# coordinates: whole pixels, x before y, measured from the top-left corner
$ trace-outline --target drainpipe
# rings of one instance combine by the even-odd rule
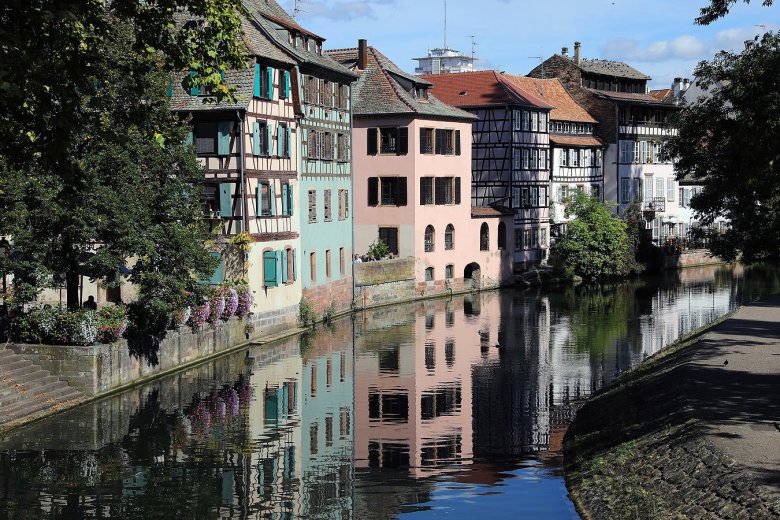
[[[239,148],[239,166],[240,184],[239,193],[241,197],[241,218],[240,231],[245,232],[248,226],[246,220],[248,212],[247,204],[248,204],[245,194],[245,174],[244,170],[245,166],[244,127],[244,112],[238,109],[237,113],[239,120],[240,126],[238,138]]]
[[[355,215],[356,209],[354,203],[355,169],[354,168],[354,148],[352,140],[354,124],[352,108],[353,108],[353,92],[352,85],[350,82],[349,89],[349,129],[350,139],[349,144],[350,186],[349,202],[352,208],[351,215],[351,241],[352,245],[350,262],[352,267],[352,306],[354,309],[356,294],[355,271],[355,264],[354,260],[355,250]]]

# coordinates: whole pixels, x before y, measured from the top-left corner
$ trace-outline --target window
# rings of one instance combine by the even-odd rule
[[[523,131],[529,131],[530,129],[530,113],[527,111],[523,111],[522,115],[523,117]]]
[[[532,248],[538,249],[539,247],[539,230],[537,229],[533,229],[532,232]]]
[[[621,179],[621,183],[620,188],[621,194],[621,203],[625,204],[629,203],[630,199],[630,179],[625,177]]]
[[[599,150],[596,150],[596,166],[601,166],[602,164],[602,156],[603,152],[601,149],[597,149]]]
[[[407,206],[407,181],[406,177],[370,177],[367,179],[368,185],[368,206],[376,206],[380,204],[385,205]]]
[[[324,214],[323,219],[326,223],[332,221],[332,208],[331,210],[332,202],[332,198],[331,194],[332,192],[329,188],[324,191]]]
[[[645,164],[652,162],[651,155],[651,143],[647,141],[640,141],[641,153],[641,162]]]
[[[620,152],[620,162],[624,164],[629,164],[636,161],[634,159],[637,152],[637,142],[632,141],[620,140],[619,142]]]
[[[434,154],[434,130],[431,128],[420,128],[420,153],[425,154]]]
[[[454,268],[453,264],[447,264],[445,267],[445,279],[450,279],[454,278]]]
[[[277,125],[277,157],[290,157],[291,152],[290,143],[290,131],[289,127],[285,124],[281,123]]]
[[[641,201],[641,194],[642,196],[641,187],[641,180],[635,177],[632,181],[632,200],[637,201]]]
[[[569,162],[570,166],[576,167],[579,166],[579,157],[578,150],[574,149],[570,149],[569,152]]]
[[[255,121],[252,126],[253,130],[252,141],[253,155],[258,156],[265,156],[270,155],[270,151],[269,147],[270,143],[269,134],[269,127],[266,121]]]
[[[530,249],[531,245],[531,232],[529,229],[525,229],[524,231],[523,229],[523,249]]]
[[[434,203],[433,191],[433,187],[434,177],[420,177],[420,205],[430,205]]]
[[[429,225],[425,228],[424,239],[424,252],[434,252],[434,246],[435,232],[433,226]]]
[[[601,198],[600,185],[596,184],[592,184],[591,187],[591,196],[599,200],[601,200]]]
[[[524,148],[523,150],[522,148],[522,169],[528,169],[529,167],[529,150]]]
[[[674,201],[674,196],[675,190],[674,179],[672,178],[668,178],[667,181],[667,200],[671,202],[672,201]]]
[[[547,229],[543,227],[540,231],[540,246],[542,247],[546,247],[547,243]]]
[[[454,200],[453,193],[453,177],[435,177],[435,204],[438,205],[452,204]]]
[[[310,252],[310,280],[313,282],[317,281],[316,280],[316,252],[312,252],[311,254]]]
[[[531,161],[530,165],[531,169],[538,169],[539,161],[539,150],[533,148],[530,152]]]
[[[331,249],[330,251],[329,249],[325,251],[325,262],[326,278],[331,278],[332,274],[331,267]]]
[[[196,123],[194,135],[195,139],[195,148],[196,154],[215,154],[217,151],[217,145],[218,123],[214,122],[209,122],[207,123]]]
[[[317,223],[317,213],[316,194],[316,190],[308,190],[308,223]]]
[[[258,204],[259,216],[272,216],[272,185],[268,182],[263,182],[258,185]]]
[[[568,164],[568,149],[561,149],[559,150],[560,156],[560,166],[567,166]]]
[[[653,200],[653,184],[652,179],[648,179],[644,185],[644,200],[649,201]],[[662,185],[662,194],[663,192],[663,184]],[[663,181],[661,179],[661,184]]]
[[[531,131],[533,132],[537,132],[538,130],[538,121],[539,115],[537,112],[533,112],[532,114],[531,112]]]
[[[656,181],[656,197],[663,198],[664,196],[665,182],[663,178],[657,178]]]
[[[349,191],[346,189],[338,189],[338,216],[339,220],[346,220],[349,216]]]
[[[378,229],[379,239],[381,240],[387,245],[391,253],[396,256],[399,254],[398,235],[398,228],[394,227],[381,227]]]
[[[512,169],[516,170],[520,168],[520,164],[521,150],[517,148],[515,148],[511,151],[513,152]]]
[[[435,132],[435,153],[442,155],[460,155],[461,151],[460,138],[460,130],[436,129]]]
[[[547,114],[545,113],[540,113],[539,116],[539,131],[542,132],[547,132]]]
[[[486,222],[481,224],[480,231],[480,251],[489,251],[489,228]]]
[[[339,259],[340,275],[344,277],[345,271],[345,251],[343,247],[339,247]]]
[[[321,135],[322,136],[321,141],[322,141],[321,148],[320,158],[324,160],[333,160],[334,156],[334,147],[333,134],[329,132],[322,132]]]
[[[434,280],[434,268],[432,267],[427,267],[425,270],[425,281],[429,282]]]
[[[337,155],[336,159],[340,162],[349,162],[349,157],[347,139],[347,135],[343,134],[337,134]]]
[[[289,284],[296,280],[295,261],[295,250],[288,248],[285,251],[286,262],[287,266],[287,270],[286,271],[288,275],[286,280]]]
[[[306,130],[306,138],[307,150],[306,154],[307,158],[312,159],[318,158],[318,141],[319,137],[317,132],[313,130]]]
[[[506,249],[506,227],[504,222],[500,222],[498,226],[498,250],[502,250]]]
[[[279,285],[279,275],[278,271],[279,255],[279,251],[263,251],[263,285],[266,287],[273,287]]]
[[[448,224],[445,230],[445,250],[454,250],[454,227],[452,224]]]
[[[404,127],[399,128],[395,127],[378,129],[379,141],[379,150],[381,154],[395,154],[399,155],[408,153],[408,128]],[[375,155],[376,151],[372,154],[371,150],[376,148],[376,143],[369,142],[368,146],[370,155]],[[368,138],[372,140],[372,134],[371,130],[374,130],[373,134],[376,135],[376,129],[369,129]]]
[[[346,109],[347,107],[349,96],[348,87],[344,85],[338,85],[336,88],[336,102],[337,108],[342,109]]]
[[[684,208],[688,206],[686,206],[685,197],[685,193],[687,190],[683,189],[685,188],[680,187],[678,191],[679,199],[679,205]]]

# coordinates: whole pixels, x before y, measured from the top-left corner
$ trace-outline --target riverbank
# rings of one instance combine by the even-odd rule
[[[780,430],[780,294],[743,307],[725,319],[658,353],[593,396],[579,411],[567,433],[564,445],[567,487],[583,518],[772,518],[780,516]]]

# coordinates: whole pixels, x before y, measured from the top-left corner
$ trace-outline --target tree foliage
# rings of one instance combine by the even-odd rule
[[[142,313],[158,332],[174,306],[182,303],[183,296],[201,291],[198,279],[210,275],[215,265],[204,245],[209,237],[205,223],[200,218],[200,187],[203,173],[191,149],[182,145],[188,128],[172,115],[166,93],[169,75],[162,71],[157,60],[132,52],[133,29],[117,25],[95,65],[102,70],[95,92],[80,99],[81,120],[72,130],[67,155],[77,168],[59,170],[45,160],[30,160],[24,169],[3,158],[0,164],[0,231],[12,237],[11,254],[1,261],[3,271],[14,274],[14,300],[17,305],[31,300],[44,287],[58,286],[64,273],[70,290],[78,286],[78,275],[118,282],[123,273],[137,286]]]
[[[607,206],[596,198],[578,192],[569,202],[565,213],[567,218],[575,214],[575,218],[568,223],[566,235],[555,242],[552,247],[551,256],[554,266],[570,274],[579,276],[586,280],[591,280],[627,276],[642,271],[635,259],[635,251],[627,230],[627,224],[619,218],[612,215]]]
[[[695,71],[698,84],[709,93],[678,112],[672,123],[678,130],[678,135],[669,140],[667,152],[678,159],[675,165],[678,178],[694,179],[704,186],[703,192],[692,199],[691,206],[699,213],[702,223],[710,225],[720,214],[731,220],[731,229],[712,243],[714,252],[730,260],[741,254],[746,261],[780,260],[780,33],[769,33],[746,43],[744,51],[739,54],[722,51],[710,62],[700,62]]]
[[[710,0],[710,5],[700,9],[700,16],[696,18],[695,22],[699,25],[708,25],[717,20],[725,16],[730,10],[733,5],[739,1],[737,0]],[[773,4],[773,0],[762,0],[762,5],[766,6],[770,6]],[[751,0],[742,0],[744,3],[749,4]]]

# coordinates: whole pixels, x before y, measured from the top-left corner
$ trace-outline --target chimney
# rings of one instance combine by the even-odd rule
[[[578,65],[580,65],[580,61],[581,57],[580,53],[581,49],[581,44],[579,41],[575,41],[574,44],[574,62]]]
[[[562,47],[561,54],[564,57],[568,57],[568,47],[564,47],[566,46]]]
[[[365,70],[367,67],[368,54],[367,47],[367,39],[359,39],[358,44],[358,56],[357,67],[361,70]]]
[[[675,77],[672,85],[673,95],[678,98],[679,98],[685,89],[683,86],[683,79],[680,77]]]

